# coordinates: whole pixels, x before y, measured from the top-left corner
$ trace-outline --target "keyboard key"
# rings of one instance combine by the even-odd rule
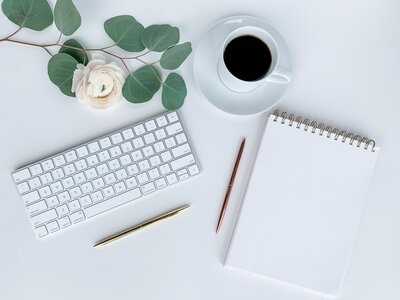
[[[58,231],[60,228],[57,222],[58,221],[54,221],[49,223],[46,225],[46,227],[49,233],[52,233]]]
[[[124,169],[120,169],[116,171],[115,174],[118,180],[120,180],[124,179],[128,176],[126,170]]]
[[[56,167],[62,166],[63,165],[66,163],[65,159],[63,155],[59,155],[55,157],[54,158],[54,162]]]
[[[47,197],[46,202],[49,208],[51,208],[56,206],[60,203],[59,202],[56,196],[53,196],[48,198]]]
[[[143,139],[140,137],[137,138],[132,141],[133,146],[137,149],[143,147],[144,145]]]
[[[46,173],[40,176],[40,181],[43,182],[41,183],[45,185],[50,183],[54,180],[53,179],[51,175],[51,173]]]
[[[159,142],[158,142],[153,145],[155,150],[157,153],[161,152],[165,150],[165,147],[162,141],[161,141]]]
[[[83,221],[85,219],[85,215],[84,215],[83,211],[80,211],[76,212],[70,215],[70,219],[72,222],[73,223],[77,223]]]
[[[80,172],[80,173],[75,174],[73,177],[76,184],[79,184],[86,181],[86,177],[85,177],[84,173]]]
[[[55,210],[56,209],[52,209],[37,215],[31,218],[31,223],[35,226],[40,225],[49,221],[53,220],[57,218],[57,214]]]
[[[86,175],[87,180],[91,180],[93,178],[97,177],[97,172],[95,168],[91,168],[91,169],[86,170],[84,174]]]
[[[182,169],[178,171],[175,173],[179,176],[184,175],[182,174],[187,174],[187,170],[186,169]]]
[[[81,208],[80,204],[78,200],[74,200],[68,203],[68,207],[70,211],[75,211]]]
[[[111,156],[112,157],[114,157],[112,158],[120,156],[122,154],[121,150],[119,146],[115,146],[111,148],[110,147],[110,151],[109,149]]]
[[[145,183],[149,181],[149,179],[146,173],[142,173],[137,175],[137,179],[139,183],[140,184],[141,184]]]
[[[116,179],[114,174],[113,173],[109,173],[111,174],[107,174],[104,178],[107,185],[108,183],[108,185],[113,183],[116,182]]]
[[[164,178],[160,178],[155,181],[155,186],[156,184],[157,189],[159,189],[163,188],[167,186],[166,180]]]
[[[125,140],[132,139],[134,136],[133,132],[131,128],[127,129],[122,132],[122,134]]]
[[[99,189],[105,186],[105,184],[103,178],[98,178],[94,180],[93,181],[93,185],[94,189]]]
[[[86,169],[88,166],[85,160],[83,159],[80,160],[75,163],[75,164],[77,171],[80,171]]]
[[[174,137],[171,137],[165,140],[165,144],[167,148],[171,148],[175,146],[176,146],[176,141],[175,143]]]
[[[97,192],[92,193],[91,196],[92,201],[97,202],[98,202],[104,199],[103,194],[99,191],[95,191]]]
[[[134,175],[138,173],[139,172],[138,168],[136,164],[132,164],[134,165],[131,165],[127,167],[127,172],[128,170],[129,175]]]
[[[175,123],[166,127],[167,134],[170,136],[182,132],[183,129],[182,128],[181,124],[178,122]]]
[[[157,166],[161,164],[161,160],[159,156],[157,155],[155,156],[154,156],[149,159],[150,161],[151,166]]]
[[[73,164],[70,164],[65,166],[64,167],[65,176],[66,174],[67,176],[72,174],[76,172],[75,166]]]
[[[44,171],[48,171],[54,168],[54,165],[52,160],[50,159],[48,160],[47,160],[43,162],[42,163],[43,169]]]
[[[63,203],[68,201],[72,199],[71,198],[70,195],[68,191],[65,191],[61,193],[57,196],[60,203]]]
[[[30,172],[31,172],[32,176],[35,176],[42,173],[43,172],[42,168],[40,164],[37,164],[29,168]]]
[[[87,208],[86,207],[85,213],[88,218],[92,217],[103,212],[111,209],[118,206],[131,201],[140,197],[141,193],[139,188],[136,188],[125,193],[121,194],[106,201],[100,202]]]
[[[73,150],[70,151],[65,154],[65,155],[67,162],[72,162],[76,160],[77,160],[78,157],[77,156],[76,152]]]
[[[65,176],[63,170],[60,168],[53,170],[51,173],[53,177],[54,180],[57,180],[64,177]]]
[[[121,164],[124,166],[129,165],[132,161],[129,155],[125,155],[121,157],[120,158]]]
[[[45,226],[41,226],[39,227],[34,229],[35,233],[38,238],[44,237],[44,236],[48,235],[48,232]]]
[[[100,164],[102,165],[98,165],[96,168],[98,172],[99,175],[101,175],[105,174],[109,172],[109,168],[108,168],[107,164]]]
[[[89,166],[93,166],[99,163],[99,161],[96,155],[92,155],[88,157],[86,158],[88,159],[86,159]]]
[[[186,139],[185,133],[181,133],[175,136],[175,137],[178,144],[181,144],[187,142],[187,137]]]
[[[146,170],[150,168],[149,162],[146,160],[144,160],[140,162],[139,161],[138,165],[141,171],[142,171]]]
[[[73,186],[75,185],[74,181],[72,177],[68,177],[62,180],[62,184],[64,188],[64,189],[68,189]]]
[[[82,193],[85,194],[92,192],[94,189],[91,182],[88,182],[82,185],[81,186]]]
[[[200,172],[198,167],[196,164],[188,167],[189,174],[193,176],[194,175],[198,174]]]
[[[122,142],[123,140],[123,139],[120,133],[116,133],[117,134],[113,134],[111,137],[111,141],[112,139],[113,144],[118,144]]]
[[[95,153],[99,151],[100,149],[100,147],[98,143],[97,142],[93,142],[89,144],[88,147],[90,153]]]
[[[111,170],[115,170],[119,168],[120,168],[120,164],[118,160],[117,159],[113,159],[115,160],[111,160],[109,163],[109,166]]]
[[[132,189],[132,188],[137,186],[137,182],[135,178],[136,177],[131,177],[129,178],[125,181],[125,182],[128,188],[128,189]]]
[[[110,197],[114,195],[115,193],[114,188],[113,190],[112,186],[110,186],[105,188],[101,191],[103,191],[103,195],[106,197]]]
[[[71,224],[70,220],[68,216],[67,216],[60,218],[58,221],[59,224],[61,228],[65,228],[71,225]]]
[[[17,172],[12,175],[15,182],[18,183],[25,180],[30,178],[31,176],[30,171],[28,169],[24,169],[22,170]]]
[[[164,151],[166,152],[161,153],[161,156],[162,160],[164,163],[169,161],[172,160],[172,156],[170,152],[168,151]]]
[[[171,172],[170,166],[167,164],[165,164],[159,167],[159,168],[162,175],[163,175],[167,174]]]
[[[76,198],[80,197],[82,194],[81,189],[78,187],[74,187],[76,188],[72,188],[70,191],[70,195],[73,199]]]
[[[149,170],[148,173],[150,177],[151,180],[152,178],[152,180],[159,177],[160,175],[160,174],[157,168],[152,168],[154,169]]]
[[[172,112],[168,114],[167,117],[170,123],[172,123],[178,121],[178,116],[176,112]]]
[[[60,217],[67,215],[69,212],[69,210],[66,204],[64,204],[62,205],[57,207],[56,210],[59,216],[62,216]]]
[[[190,177],[189,176],[186,172],[185,174],[183,174],[179,176],[179,180],[184,180]]]
[[[157,128],[156,124],[155,124],[154,120],[149,120],[151,121],[147,121],[145,124],[145,128],[146,126],[147,131],[152,131]]]
[[[84,208],[92,204],[92,201],[89,195],[87,195],[79,199],[79,201],[82,207]]]
[[[143,194],[148,194],[155,191],[155,186],[153,182],[149,182],[148,184],[144,184],[142,187]]]
[[[164,126],[168,124],[168,122],[165,116],[161,116],[161,117],[156,118],[157,125],[160,127]]]
[[[151,144],[155,142],[155,138],[153,134],[154,133],[148,133],[150,134],[146,134],[144,137],[144,140],[147,145]]]
[[[195,163],[194,155],[190,154],[171,162],[172,163],[170,163],[173,170],[177,170],[192,164]]]
[[[155,133],[157,140],[161,140],[165,138],[166,136],[165,130],[164,129],[160,129],[156,131],[155,132]]]
[[[168,184],[171,184],[169,185],[176,183],[178,180],[175,173],[171,173],[173,174],[168,175],[166,178],[168,182]]]
[[[28,213],[31,215],[41,212],[47,209],[47,205],[46,204],[43,200],[32,204],[28,206],[27,207]]]
[[[137,162],[138,161],[144,158],[143,157],[143,156],[140,150],[138,150],[132,153],[131,154],[133,161]]]
[[[144,124],[141,124],[136,126],[135,125],[134,130],[136,135],[140,135],[145,133],[145,129],[143,125]]]
[[[52,194],[49,186],[44,186],[46,187],[41,188],[38,190],[41,197],[41,198],[45,198],[51,195]]]
[[[62,189],[63,191],[63,187],[60,181],[58,181],[50,185],[50,187],[53,193],[57,193],[61,191]]]
[[[173,155],[175,158],[191,152],[191,150],[188,144],[186,143],[171,150]]]
[[[122,144],[121,145],[122,151],[125,153],[131,152],[133,150],[133,146],[132,146],[131,142],[127,141],[129,142],[126,142]]]
[[[86,146],[81,146],[83,147],[79,147],[76,151],[77,153],[79,158],[82,158],[88,155],[89,154],[88,150]]]
[[[102,148],[103,149],[110,147],[112,145],[110,139],[107,137],[104,138],[99,141]]]
[[[126,187],[123,181],[119,182],[114,185],[114,189],[116,193],[121,193],[125,191],[126,191]]]
[[[146,146],[148,147],[143,148],[143,150],[142,150],[145,157],[148,157],[153,155],[154,153],[154,151],[152,147],[150,146]]]
[[[22,194],[29,191],[30,190],[29,186],[27,182],[23,182],[23,183],[17,185],[17,188],[20,194]]]
[[[106,161],[110,159],[110,155],[108,151],[109,150],[105,150],[98,153],[98,155],[99,157],[101,162],[102,162]]]
[[[34,178],[29,180],[28,182],[31,189],[35,189],[41,186],[41,183],[38,177],[36,177]]]

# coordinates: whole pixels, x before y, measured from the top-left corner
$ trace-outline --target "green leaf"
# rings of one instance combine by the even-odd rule
[[[54,84],[58,86],[63,93],[68,96],[75,96],[75,94],[71,91],[73,74],[76,69],[78,62],[75,58],[65,53],[58,53],[53,56],[50,60],[48,64],[48,74],[50,79]]]
[[[160,60],[160,64],[164,69],[171,70],[178,68],[186,59],[192,51],[191,42],[187,42],[179,45],[176,45],[166,50],[162,55]]]
[[[89,60],[87,54],[84,50],[78,50],[83,48],[82,46],[77,40],[73,39],[72,39],[65,41],[62,47],[60,48],[59,53],[64,53],[68,54],[74,58],[77,62],[85,65],[87,64]],[[72,48],[68,48],[70,47],[74,47]],[[69,47],[65,47],[66,46],[67,46]],[[78,49],[73,49],[76,48]]]
[[[150,50],[157,52],[161,52],[178,43],[179,39],[179,30],[177,27],[173,27],[169,25],[151,25],[144,30],[142,34],[142,41],[145,47]]]
[[[9,20],[21,27],[25,27],[37,31],[42,31],[53,23],[53,16],[52,11],[47,0],[4,0],[2,3],[2,10]]]
[[[123,95],[129,102],[136,103],[141,103],[149,101],[159,89],[161,85],[160,80],[160,76],[157,70],[153,67],[148,65],[140,68],[128,76],[123,87]]]
[[[72,0],[57,0],[54,11],[54,17],[55,23],[60,32],[64,35],[69,36],[73,34],[81,25],[81,17],[79,13]]]
[[[174,110],[179,109],[183,105],[187,92],[186,86],[184,81],[182,77],[176,73],[170,73],[163,84],[162,97],[162,103],[165,108],[170,110]]]
[[[134,17],[125,15],[114,17],[108,20],[104,24],[104,28],[109,37],[115,42],[117,46],[118,46],[124,50],[132,52],[139,52],[145,49],[145,48],[141,40],[141,35],[144,29],[143,25],[136,21]]]

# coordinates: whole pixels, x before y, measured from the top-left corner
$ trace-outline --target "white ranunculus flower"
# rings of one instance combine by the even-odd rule
[[[123,69],[114,63],[108,63],[102,58],[91,59],[85,67],[83,64],[78,64],[73,76],[72,91],[76,93],[76,96],[79,102],[88,104],[95,108],[102,109],[107,108],[118,102],[122,97],[122,88],[125,81],[125,75]]]

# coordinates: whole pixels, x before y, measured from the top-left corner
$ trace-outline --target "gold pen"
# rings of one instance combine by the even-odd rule
[[[235,162],[234,166],[228,186],[226,192],[221,209],[216,228],[216,233],[218,233],[224,217],[229,200],[233,186],[233,185],[239,165],[242,155],[245,144],[246,139],[244,137],[241,142],[240,146]]]
[[[186,209],[190,207],[190,205],[186,205],[182,206],[162,214],[152,218],[148,220],[133,226],[113,235],[110,236],[100,241],[93,246],[94,247],[103,246],[114,241],[126,236],[134,232],[161,221],[173,216]]]

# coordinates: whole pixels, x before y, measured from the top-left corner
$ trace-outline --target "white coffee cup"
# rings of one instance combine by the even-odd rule
[[[280,51],[287,46],[280,34],[276,30],[271,27],[267,31],[258,27],[252,26],[243,26],[232,31],[226,38],[220,53],[217,67],[218,75],[221,81],[226,87],[235,92],[242,93],[246,93],[254,90],[265,82],[270,82],[278,84],[287,84],[290,80],[291,69],[290,68],[290,63],[285,61],[280,56]],[[269,69],[263,77],[255,81],[245,81],[236,77],[230,72],[225,64],[223,56],[227,45],[233,40],[241,36],[253,36],[261,40],[268,46],[271,54],[271,64]]]

